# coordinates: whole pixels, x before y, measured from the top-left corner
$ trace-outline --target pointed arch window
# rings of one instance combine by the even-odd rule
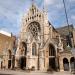
[[[32,55],[37,55],[37,50],[36,43],[33,43],[32,46]]]
[[[21,46],[22,46],[21,50],[21,54],[22,54],[26,55],[27,53],[27,44],[25,42],[21,42]],[[23,52],[24,52],[24,53],[23,54]]]
[[[54,46],[51,44],[49,44],[49,56],[56,56],[56,52]]]

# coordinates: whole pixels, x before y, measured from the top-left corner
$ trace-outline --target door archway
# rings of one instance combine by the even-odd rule
[[[56,60],[55,62],[56,56],[56,52],[54,46],[51,44],[49,44],[49,68],[56,71]]]
[[[71,57],[70,62],[71,68],[71,72],[74,68],[74,57]]]
[[[26,67],[26,57],[21,57],[19,60],[19,64],[21,69],[25,69]]]
[[[11,67],[11,60],[8,60],[8,69],[12,68]]]
[[[69,71],[69,63],[67,58],[65,58],[64,57],[63,62],[64,71]]]
[[[26,61],[27,49],[27,44],[23,41],[22,40],[20,47],[21,45],[21,57],[19,59],[19,66],[21,69],[25,69],[26,67]]]
[[[8,51],[8,69],[12,68],[11,67],[11,63],[13,63],[11,61],[12,53],[10,49]]]

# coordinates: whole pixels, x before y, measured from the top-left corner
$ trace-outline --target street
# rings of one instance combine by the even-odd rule
[[[50,73],[42,72],[34,71],[30,72],[26,72],[21,70],[22,71],[18,71],[8,70],[0,70],[0,75],[30,75],[28,74],[33,75],[73,75],[69,72],[56,72]]]

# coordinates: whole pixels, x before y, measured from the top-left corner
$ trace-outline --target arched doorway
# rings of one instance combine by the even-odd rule
[[[10,48],[8,51],[8,69],[12,68],[11,67],[11,62],[12,64],[11,59],[12,54]]]
[[[54,46],[51,44],[49,44],[49,68],[56,71],[56,59],[55,61],[56,57],[56,52]]]
[[[71,71],[74,70],[74,57],[71,57],[70,62],[71,67]]]
[[[21,69],[25,69],[26,67],[26,57],[21,57],[19,60],[19,64]]]
[[[69,63],[67,58],[64,58],[63,61],[64,71],[69,71]]]
[[[27,45],[23,40],[20,44],[21,54],[21,56],[18,62],[19,62],[19,66],[21,69],[25,69],[26,67],[26,61],[27,49]]]
[[[11,67],[11,60],[8,60],[8,69],[12,68]]]

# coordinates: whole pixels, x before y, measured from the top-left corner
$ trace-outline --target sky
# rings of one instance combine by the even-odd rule
[[[15,35],[18,35],[20,31],[21,28],[22,16],[28,12],[28,10],[30,7],[32,3],[32,0],[0,0],[0,29],[3,30],[8,31],[6,32],[11,32]],[[67,25],[65,15],[64,7],[63,2],[63,0],[38,0],[34,0],[34,2],[39,9],[43,10],[43,8],[44,4],[47,10],[48,18],[51,24],[56,28],[61,27]],[[75,0],[65,0],[64,1],[65,1],[66,9],[68,18],[69,24],[73,24],[75,28]]]

